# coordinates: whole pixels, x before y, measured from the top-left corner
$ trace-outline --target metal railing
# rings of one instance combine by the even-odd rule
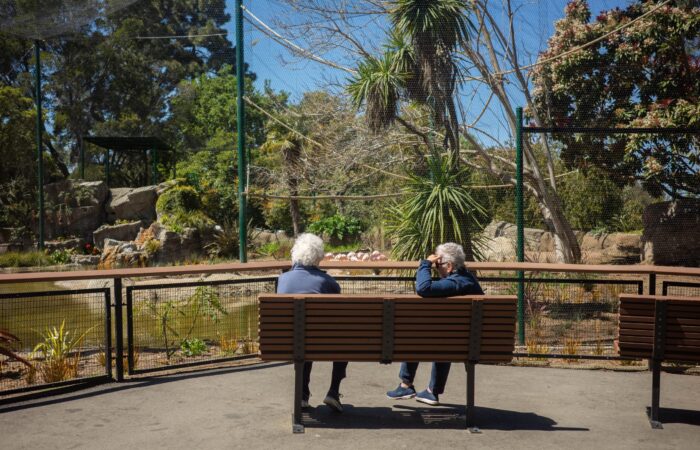
[[[254,263],[111,270],[0,275],[0,284],[19,283],[13,288],[25,292],[0,294],[0,327],[18,335],[22,342],[16,352],[31,359],[37,370],[31,376],[20,364],[3,357],[0,369],[0,397],[94,380],[123,380],[127,376],[255,357],[257,353],[257,294],[264,292],[275,292],[278,272],[289,267],[287,262]],[[577,359],[619,359],[612,344],[616,337],[617,296],[621,293],[655,293],[659,284],[665,294],[700,295],[700,282],[694,283],[686,280],[700,280],[700,269],[645,266],[599,266],[517,263],[469,263],[470,269],[478,272],[480,282],[487,294],[512,294],[522,289],[522,316],[519,321],[525,341],[520,343],[514,356]],[[365,271],[374,275],[336,276],[344,293],[414,293],[415,262],[373,262],[369,263],[323,262],[322,269]],[[65,330],[74,338],[89,330],[86,340],[67,353],[69,358],[78,359],[78,371],[69,373],[66,380],[48,382],[38,375],[45,359],[36,347],[45,328],[59,327],[65,319]],[[30,283],[99,279],[111,279],[111,288],[39,291]],[[176,277],[220,273],[234,279],[185,281]],[[526,273],[521,283],[518,271]]]

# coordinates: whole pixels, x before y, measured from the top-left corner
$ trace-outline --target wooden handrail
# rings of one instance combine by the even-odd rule
[[[280,271],[288,269],[292,263],[286,261],[265,261],[260,262],[158,267],[74,271],[52,272],[31,272],[7,274],[0,274],[0,284],[14,283],[98,279],[128,278],[133,277],[155,277],[237,272]],[[653,274],[700,277],[700,268],[642,265],[600,265],[499,262],[471,262],[466,265],[470,270],[483,271],[516,271],[521,270],[527,272],[562,272],[643,275]],[[405,261],[401,262],[389,261],[358,262],[342,261],[322,261],[320,266],[324,269],[373,270],[385,269],[398,270],[416,270],[418,261]]]

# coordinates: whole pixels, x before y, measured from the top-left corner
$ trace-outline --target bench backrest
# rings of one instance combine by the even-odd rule
[[[463,296],[444,298],[424,298],[414,295],[387,295],[383,296],[312,294],[261,294],[259,298],[260,312],[259,331],[261,356],[263,360],[350,361],[441,361],[464,362],[477,360],[481,362],[502,362],[511,360],[514,347],[516,296]]]
[[[700,361],[700,298],[694,297],[660,296],[620,294],[619,343],[620,355],[624,356],[679,361]]]

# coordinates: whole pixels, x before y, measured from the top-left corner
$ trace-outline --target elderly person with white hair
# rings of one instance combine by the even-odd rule
[[[341,290],[339,285],[334,278],[317,267],[324,256],[324,242],[317,236],[309,233],[305,233],[298,236],[291,251],[292,266],[290,270],[280,275],[278,282],[277,292],[283,294],[340,294]],[[323,402],[337,412],[342,412],[343,408],[340,399],[339,388],[342,380],[346,375],[347,362],[334,362],[333,367],[331,385]],[[308,408],[310,393],[309,386],[312,362],[305,362],[303,376],[303,385],[302,408]]]
[[[462,247],[455,243],[443,243],[436,248],[435,253],[420,261],[419,267],[416,275],[416,293],[422,297],[445,297],[461,295],[483,295],[484,293],[477,280],[465,267],[465,254]],[[401,366],[399,375],[401,382],[397,388],[386,393],[390,399],[409,399],[415,397],[417,401],[431,405],[439,405],[438,396],[443,393],[449,373],[451,362],[434,362],[432,366],[431,377],[428,388],[417,394],[413,385],[418,366],[417,362],[408,363],[404,362]],[[434,264],[441,279],[436,281],[432,281],[431,268]]]

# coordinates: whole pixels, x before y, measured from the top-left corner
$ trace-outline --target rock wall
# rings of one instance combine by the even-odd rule
[[[641,249],[640,236],[636,234],[622,233],[610,233],[594,234],[577,231],[576,235],[582,250],[582,262],[588,264],[634,264],[640,262]],[[487,239],[483,252],[486,260],[501,262],[516,260],[517,229],[515,225],[500,221],[494,221],[485,228],[484,234]],[[540,229],[524,228],[526,260],[534,262],[555,262],[555,256],[554,237],[552,233]]]
[[[644,231],[641,239],[643,247],[643,261],[648,264],[665,265],[700,266],[700,199],[684,199],[680,200],[659,203],[651,205],[644,211],[643,218]]]

